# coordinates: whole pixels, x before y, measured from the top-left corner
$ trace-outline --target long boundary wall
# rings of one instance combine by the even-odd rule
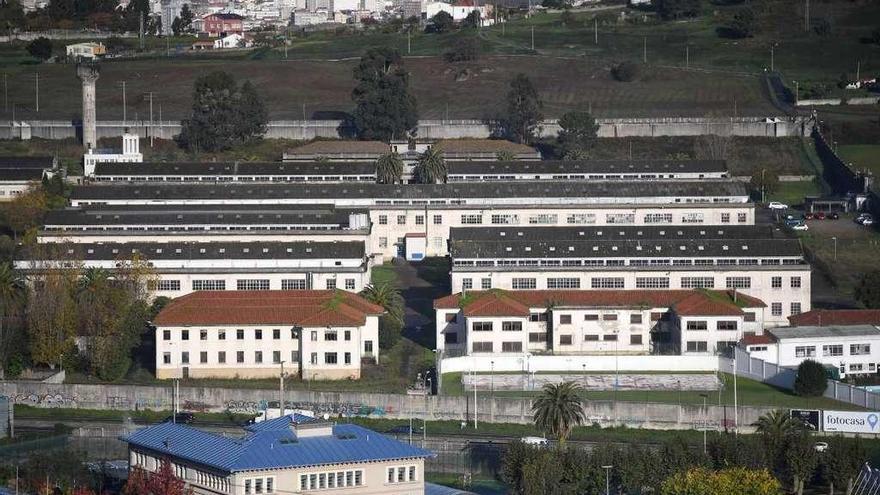
[[[597,120],[600,126],[598,133],[600,137],[645,137],[706,135],[781,137],[809,135],[807,121],[802,117],[772,117],[712,118],[663,118],[601,119]],[[303,139],[352,137],[354,129],[344,120],[293,120],[289,121],[269,121],[265,138]],[[21,139],[38,138],[51,139],[82,138],[81,121],[7,121],[0,123],[0,139]],[[484,138],[497,134],[497,126],[494,122],[475,120],[421,120],[418,129],[418,137],[429,139]],[[99,138],[121,136],[126,129],[146,137],[151,136],[168,139],[180,133],[181,125],[178,121],[132,121],[97,121],[97,133]],[[542,136],[555,136],[560,129],[556,120],[546,120],[539,129]]]
[[[286,393],[286,407],[310,410],[318,414],[326,414],[332,417],[348,416],[406,419],[452,420],[472,423],[476,410],[477,422],[532,423],[530,399],[492,397],[490,392],[479,392],[475,402],[472,394],[452,397],[392,394],[344,393],[292,391]],[[14,382],[2,382],[0,386],[0,395],[9,396],[13,403],[40,407],[133,410],[149,409],[170,411],[172,402],[172,387],[93,385],[61,385]],[[735,424],[733,406],[708,405],[705,409],[700,405],[687,405],[652,403],[600,401],[587,401],[583,409],[589,422],[603,426],[622,426],[659,429],[729,428]],[[179,387],[181,410],[197,412],[224,412],[258,414],[274,401],[277,408],[278,391],[269,390]],[[746,430],[769,408],[739,407],[738,412],[740,430]]]

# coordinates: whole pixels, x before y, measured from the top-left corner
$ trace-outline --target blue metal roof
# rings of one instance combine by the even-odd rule
[[[246,430],[254,432],[258,431],[275,430],[290,427],[291,421],[295,424],[306,424],[319,422],[320,420],[316,418],[296,413],[295,413],[272,419],[252,424],[245,427]]]
[[[365,462],[412,458],[422,458],[434,456],[430,451],[406,444],[359,426],[351,424],[339,424],[332,427],[332,435],[297,438],[290,427],[291,415],[254,425],[244,437],[232,438],[202,431],[186,425],[171,423],[163,423],[143,428],[122,439],[130,444],[229,472],[265,469],[291,468],[332,464]]]

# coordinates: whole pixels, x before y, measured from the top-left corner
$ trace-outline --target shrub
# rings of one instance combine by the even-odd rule
[[[822,395],[825,391],[827,387],[827,380],[824,366],[816,361],[812,360],[805,360],[798,366],[796,378],[794,384],[794,390],[797,395],[808,397],[817,397]]]
[[[457,42],[455,46],[448,51],[444,52],[443,57],[446,62],[453,63],[458,62],[473,61],[478,59],[480,54],[480,47],[478,39],[462,39]]]
[[[630,82],[638,78],[640,71],[638,66],[631,62],[621,62],[611,67],[611,75],[615,80],[623,82]]]
[[[30,55],[42,61],[48,60],[52,55],[53,45],[52,41],[44,37],[38,37],[27,44],[26,49]]]

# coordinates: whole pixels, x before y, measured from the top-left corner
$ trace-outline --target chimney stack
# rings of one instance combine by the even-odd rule
[[[77,64],[77,76],[82,82],[82,120],[83,146],[87,149],[96,149],[97,145],[96,118],[96,82],[99,77],[99,67],[95,64]]]

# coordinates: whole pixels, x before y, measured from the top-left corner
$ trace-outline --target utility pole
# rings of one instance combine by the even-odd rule
[[[282,417],[285,415],[284,398],[284,379],[285,375],[284,370],[284,365],[285,361],[281,360],[280,363],[281,370],[280,375],[280,381],[279,402],[280,416],[278,417]]]
[[[411,32],[409,29],[407,32],[407,53],[408,55],[411,54]]]
[[[126,106],[126,81],[121,81],[122,86],[122,90],[123,110],[123,124],[125,127],[127,119]]]
[[[598,45],[598,17],[594,17],[594,44]]]
[[[857,61],[857,65],[856,82],[860,81],[860,61]]]
[[[770,68],[771,72],[775,71],[774,50],[776,44],[774,43],[775,44],[771,44],[770,51],[771,57],[771,61]]]
[[[534,53],[535,48],[534,37],[534,26],[531,26],[531,49]]]
[[[809,31],[810,18],[809,9],[809,0],[805,0],[805,4],[804,25],[804,29],[805,31]]]
[[[647,38],[646,35],[643,39],[643,63],[647,64]]]
[[[474,391],[474,429],[477,430],[478,428],[478,422],[477,415],[478,417],[477,398],[477,389],[476,374],[475,369],[472,372],[472,384]]]
[[[690,44],[686,45],[686,68],[689,68],[689,45]]]
[[[36,112],[39,112],[39,73],[35,74],[35,102],[36,100],[35,106]]]
[[[144,49],[144,15],[141,11],[139,18],[139,46],[141,51],[145,50]]]
[[[794,82],[796,86],[795,97],[795,106],[799,105],[798,104],[799,98],[799,82],[795,80]]]
[[[4,75],[4,112],[8,113],[8,76],[5,72]]]
[[[162,106],[160,102],[159,107],[159,127],[160,139],[164,139],[164,132],[162,114]]]
[[[150,113],[149,122],[150,146],[153,147],[154,141],[154,127],[153,112],[153,108],[154,92],[148,92],[147,95],[149,98],[150,104],[149,111]]]
[[[284,56],[285,60],[288,59],[288,54],[289,34],[289,24],[285,29],[285,33],[284,52]]]

